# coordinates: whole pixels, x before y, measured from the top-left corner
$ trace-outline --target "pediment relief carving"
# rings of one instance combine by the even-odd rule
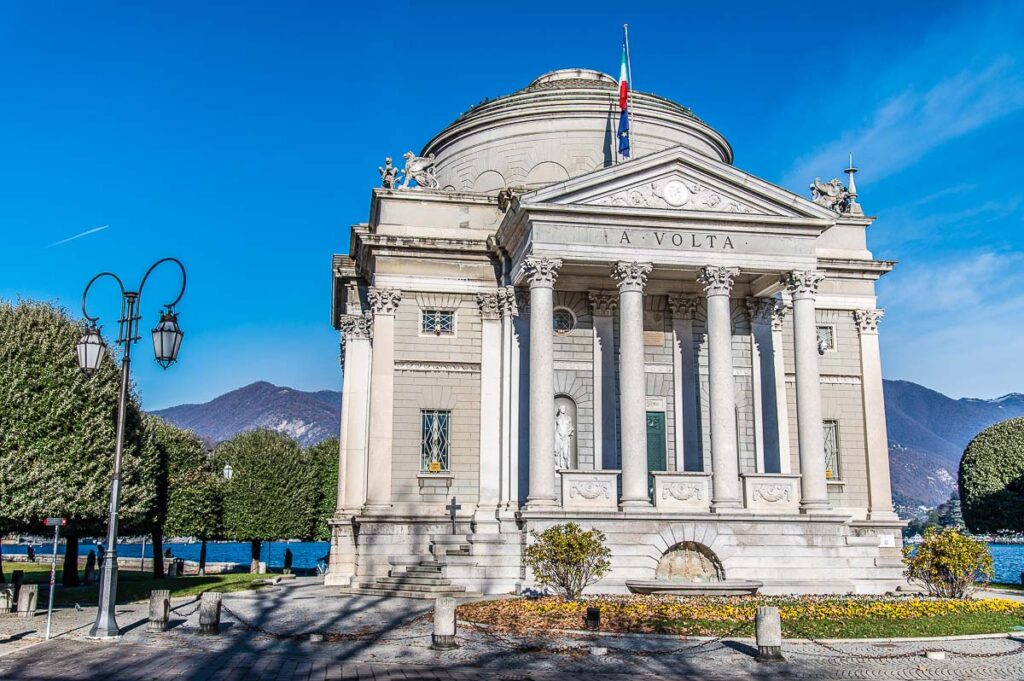
[[[680,176],[671,176],[639,184],[582,202],[591,205],[662,209],[749,214],[764,214],[766,211],[716,190],[694,179]]]

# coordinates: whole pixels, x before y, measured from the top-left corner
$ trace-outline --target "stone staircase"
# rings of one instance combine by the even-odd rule
[[[354,594],[430,599],[445,596],[461,598],[478,597],[480,593],[468,590],[465,585],[454,584],[452,580],[472,576],[477,572],[477,566],[471,555],[471,547],[466,535],[436,535],[431,537],[431,551],[434,556],[433,560],[423,560],[404,565],[399,561],[394,561],[387,577],[379,577],[357,582],[349,591]]]

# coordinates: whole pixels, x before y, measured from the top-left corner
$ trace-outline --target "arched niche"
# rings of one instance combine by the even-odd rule
[[[676,582],[715,583],[725,580],[725,575],[720,560],[707,546],[699,543],[686,541],[677,544],[663,554],[658,563],[655,573],[655,579]]]
[[[576,402],[569,396],[564,394],[557,394],[554,399],[555,419],[555,451],[554,453],[556,469],[577,469],[579,464],[577,443],[578,417]],[[560,449],[561,441],[566,436],[568,440],[567,445],[568,452],[564,453]],[[561,408],[565,409],[566,422],[560,414]]]

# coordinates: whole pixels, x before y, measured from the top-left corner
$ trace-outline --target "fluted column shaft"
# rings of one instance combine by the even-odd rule
[[[826,479],[818,348],[815,308],[815,296],[823,275],[815,271],[795,271],[787,274],[784,280],[793,300],[794,349],[796,376],[796,392],[799,454],[801,481],[801,508],[805,512],[829,508]]]
[[[394,403],[394,326],[395,314],[403,293],[395,289],[371,288],[367,294],[373,313],[373,338],[370,383],[370,409],[369,442],[366,500],[367,510],[385,510],[391,505],[391,485]]]
[[[529,490],[526,505],[531,508],[555,506],[555,480],[553,327],[553,286],[562,261],[557,259],[527,257],[524,267],[530,288],[530,369],[529,408],[530,413],[529,434]]]
[[[710,424],[712,467],[712,510],[719,511],[741,507],[735,412],[735,396],[733,370],[730,296],[734,279],[739,273],[738,268],[720,267],[704,267],[699,280],[704,288],[707,299],[707,318],[710,396]]]
[[[643,290],[652,267],[650,263],[619,262],[614,267],[612,276],[617,279],[619,288],[620,380],[620,407],[622,474],[622,495],[620,501],[622,507],[649,506],[646,413],[643,330]]]

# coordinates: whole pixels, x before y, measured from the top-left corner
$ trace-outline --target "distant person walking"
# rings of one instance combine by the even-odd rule
[[[293,555],[290,548],[286,548],[284,555],[284,573],[290,573],[292,565],[293,559]]]
[[[96,548],[97,552],[98,560],[98,568],[102,569],[104,558],[105,553],[104,548],[102,544],[98,544]]]
[[[31,544],[27,546],[27,558],[29,562],[35,563],[36,559],[34,546]]]

